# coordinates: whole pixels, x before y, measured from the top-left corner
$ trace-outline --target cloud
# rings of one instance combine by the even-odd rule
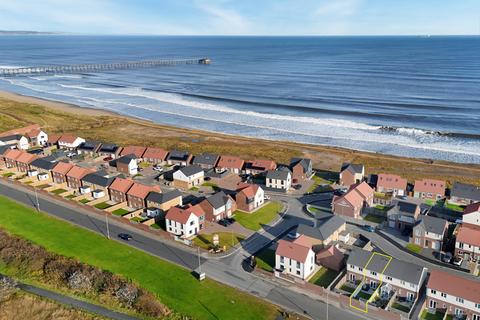
[[[222,34],[246,34],[250,32],[251,28],[251,22],[246,18],[236,11],[225,7],[226,1],[221,1],[223,6],[218,5],[214,5],[210,2],[206,4],[206,1],[196,0],[194,3],[198,8],[209,16],[207,19],[210,29],[217,30],[218,33]]]
[[[318,17],[323,16],[331,15],[332,16],[350,16],[355,14],[360,6],[363,0],[328,0],[323,2],[314,12],[314,15]]]

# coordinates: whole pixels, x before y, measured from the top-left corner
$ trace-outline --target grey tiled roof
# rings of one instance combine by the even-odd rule
[[[115,178],[114,176],[108,176],[107,172],[99,171],[101,172],[96,172],[88,174],[81,180],[83,181],[104,187],[106,187],[110,186],[113,182]]]
[[[480,201],[480,186],[478,186],[456,182],[453,186],[451,192],[451,196],[479,201]]]
[[[146,198],[147,201],[149,201],[161,204],[182,196],[182,195],[180,191],[175,189],[175,190],[170,191],[165,193],[154,192],[150,192]]]
[[[389,258],[376,254],[375,255],[371,252],[354,248],[348,257],[347,264],[356,266],[362,268],[366,268],[367,270],[377,272],[379,275],[385,267],[384,275],[411,283],[415,284],[419,284],[421,280],[424,268],[418,265],[392,258],[388,264]]]
[[[290,173],[291,173],[289,169],[285,167],[283,167],[276,170],[268,170],[267,173],[266,178],[271,179],[283,180],[287,180],[289,172]]]
[[[192,165],[190,166],[186,166],[179,169],[184,175],[188,177],[203,171],[203,170],[200,166],[196,165]]]
[[[23,135],[17,134],[13,135],[12,135],[1,137],[0,136],[0,141],[4,141],[19,140],[23,137]]]
[[[169,154],[167,158],[167,160],[174,160],[181,161],[185,161],[188,159],[189,155],[189,153],[185,151],[172,150]]]
[[[328,217],[318,220],[317,227],[314,227],[303,224],[299,224],[294,231],[298,234],[303,235],[316,239],[323,240],[327,239],[341,227],[346,222],[338,216],[330,214]]]
[[[94,151],[101,146],[101,144],[100,142],[92,141],[85,141],[78,146],[77,150]]]
[[[104,153],[114,153],[118,150],[119,146],[114,144],[102,144],[101,149],[100,147],[99,152]]]
[[[54,168],[58,162],[56,161],[54,157],[47,157],[43,158],[38,158],[32,161],[30,165],[34,167],[40,168],[46,170],[50,170]]]
[[[292,158],[290,165],[290,168],[292,168],[296,165],[300,163],[304,170],[304,172],[308,172],[308,171],[311,166],[311,159],[303,158]]]
[[[443,234],[445,229],[445,225],[447,221],[443,219],[431,216],[422,216],[418,222],[417,221],[416,225],[423,225],[423,226],[427,232],[438,234]]]
[[[214,154],[204,153],[195,157],[192,163],[195,165],[208,165],[215,166],[219,158],[220,157],[216,154]]]
[[[341,171],[347,170],[354,174],[357,173],[362,173],[364,168],[365,167],[361,164],[355,164],[347,163],[343,163],[341,169]]]
[[[227,203],[230,198],[222,191],[211,196],[206,199],[215,209],[219,208],[223,206]]]
[[[136,160],[136,156],[134,154],[130,154],[119,158],[118,160],[117,158],[117,163],[128,164],[133,160]]]
[[[388,211],[387,215],[396,214],[410,215],[414,216],[418,207],[418,205],[414,203],[403,201],[398,201],[395,206]]]

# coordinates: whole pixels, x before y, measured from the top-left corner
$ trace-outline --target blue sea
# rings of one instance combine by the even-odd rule
[[[49,36],[0,36],[0,68],[133,61],[160,58],[210,57],[212,65],[182,65],[133,70],[123,70],[84,74],[40,75],[5,78],[0,79],[0,89],[27,95],[62,101],[86,107],[104,109],[168,125],[262,138],[341,147],[397,155],[480,164],[480,37],[196,37],[84,36],[53,35]]]

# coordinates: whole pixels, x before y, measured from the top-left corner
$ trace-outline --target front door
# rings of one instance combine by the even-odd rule
[[[434,300],[430,300],[429,304],[429,308],[434,309],[436,309],[437,305],[437,302]]]
[[[350,274],[349,276],[349,280],[352,282],[355,282],[356,278],[354,274]]]

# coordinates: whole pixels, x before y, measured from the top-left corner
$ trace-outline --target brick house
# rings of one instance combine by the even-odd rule
[[[134,157],[140,161],[142,160],[147,148],[142,146],[127,146],[122,149],[119,155],[121,157],[129,155],[134,155]]]
[[[186,208],[173,207],[169,209],[165,217],[167,233],[168,232],[180,238],[189,239],[197,235],[200,230],[204,228],[205,214],[200,206],[196,205],[197,206],[190,206]]]
[[[143,160],[146,162],[153,164],[158,165],[164,164],[166,159],[168,155],[168,151],[165,150],[160,148],[154,148],[148,147],[145,152],[143,156]]]
[[[365,170],[364,165],[360,164],[343,163],[341,168],[339,176],[339,184],[346,187],[350,187],[351,185],[359,183],[363,181],[365,176]]]
[[[238,209],[243,211],[250,212],[255,210],[264,204],[264,191],[259,185],[253,184],[249,184],[241,183],[238,188],[235,196],[235,200],[237,204]]]
[[[183,167],[173,173],[173,185],[177,188],[185,189],[186,190],[191,188],[195,186],[201,186],[204,182],[204,171],[200,166],[194,165],[189,166]]]
[[[100,149],[102,145],[100,142],[92,141],[87,140],[79,145],[77,148],[77,153],[80,154],[95,157],[97,156]]]
[[[127,198],[128,206],[134,209],[139,209],[146,208],[146,198],[150,192],[161,192],[160,186],[157,185],[153,186],[149,186],[141,184],[135,182],[133,186],[131,187],[127,193]]]
[[[247,174],[257,175],[265,172],[269,170],[274,170],[278,167],[275,161],[262,159],[254,159],[256,160],[246,162],[244,172]]]
[[[380,295],[386,294],[385,290],[396,292],[397,298],[403,298],[411,302],[415,300],[419,293],[427,276],[427,268],[411,263],[377,254],[361,249],[353,249],[350,254],[347,260],[347,273],[346,277],[349,282],[356,283],[357,280],[369,285],[370,287],[376,289],[381,282]]]
[[[172,165],[185,166],[189,165],[191,161],[193,156],[189,153],[185,151],[172,150],[168,155],[167,157],[167,161],[168,165]]]
[[[182,193],[176,189],[164,193],[154,192],[150,192],[146,199],[147,204],[147,208],[156,208],[164,212],[168,211],[171,208],[177,206],[182,206],[183,204]]]
[[[432,249],[438,251],[442,250],[447,233],[448,227],[448,221],[443,219],[431,216],[421,216],[419,220],[415,224],[413,228],[413,235],[410,241],[415,244],[423,248]]]
[[[18,170],[18,171],[23,172],[27,172],[30,170],[30,166],[31,162],[38,158],[38,156],[29,153],[23,152],[17,157],[16,161]]]
[[[414,197],[422,199],[426,199],[436,201],[441,199],[445,197],[445,191],[446,185],[445,181],[430,179],[423,179],[421,180],[416,180],[414,186]]]
[[[219,155],[215,154],[208,153],[204,153],[197,156],[195,156],[192,162],[193,165],[197,165],[201,167],[202,169],[207,170],[215,168],[219,160]]]
[[[240,174],[244,166],[245,162],[244,160],[238,157],[232,156],[221,156],[217,164],[216,169],[217,172],[229,171],[229,172],[237,174]]]
[[[299,180],[303,180],[307,179],[312,176],[313,172],[312,162],[311,159],[303,158],[292,158],[290,164],[290,169],[292,172],[292,178],[295,182]]]
[[[117,171],[124,174],[129,175],[136,175],[138,172],[138,162],[136,156],[133,154],[130,154],[122,156],[116,160],[116,163]]]
[[[81,180],[82,182],[82,186],[80,190],[83,194],[91,193],[94,199],[105,197],[109,195],[109,187],[113,182],[115,180],[115,176],[113,176],[104,171],[100,171],[94,172],[86,174]]]
[[[127,193],[133,185],[134,183],[133,181],[129,179],[125,179],[117,176],[109,187],[110,199],[115,202],[118,203],[122,203],[127,201]]]
[[[454,204],[461,205],[467,205],[472,204],[476,202],[480,202],[480,186],[455,182],[451,190],[450,198],[449,202]]]
[[[37,158],[30,163],[30,171],[32,172],[36,172],[39,176],[39,180],[42,179],[42,180],[53,179],[53,175],[52,172],[53,168],[57,165],[58,162],[55,157],[49,156],[41,158]]]
[[[89,169],[81,167],[74,165],[68,172],[66,175],[67,180],[67,184],[69,188],[78,190],[79,191],[82,186],[82,180],[84,176],[94,171],[93,169]]]
[[[15,149],[10,149],[6,151],[5,151],[4,155],[5,163],[6,168],[13,169],[18,169],[17,167],[17,163],[16,161],[19,156],[22,155],[22,151]]]
[[[394,203],[394,206],[387,211],[388,226],[402,231],[407,230],[412,230],[420,214],[420,206],[415,203],[404,201],[399,201]]]
[[[72,163],[59,161],[56,165],[52,170],[52,175],[54,183],[58,184],[62,184],[67,183],[67,173],[71,170],[74,165]]]
[[[223,219],[231,217],[233,213],[237,208],[236,202],[234,201],[232,197],[226,194],[222,190],[202,201],[200,205],[205,213],[207,221],[215,222]]]
[[[373,206],[374,191],[365,181],[356,185],[355,184],[351,186],[349,191],[342,196],[334,196],[333,198],[332,205],[334,214],[347,216],[352,218],[359,219],[361,215],[364,208]]]
[[[453,316],[459,319],[480,320],[480,283],[477,279],[467,278],[442,271],[436,270],[432,270],[427,284],[426,295],[426,307],[428,311],[434,313],[437,311]]]
[[[402,196],[406,195],[407,185],[407,180],[397,175],[389,174],[379,174],[377,177],[377,181],[376,188],[377,192],[384,193],[390,193],[394,196]]]

